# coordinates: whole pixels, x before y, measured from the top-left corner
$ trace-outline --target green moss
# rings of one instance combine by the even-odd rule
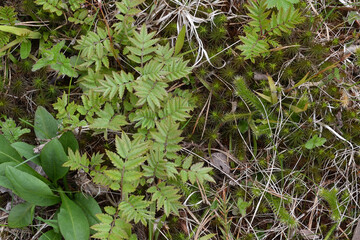
[[[172,22],[170,23],[164,28],[164,32],[167,37],[168,35],[168,37],[177,35],[177,24],[176,22]]]
[[[227,35],[227,31],[225,27],[221,26],[214,29],[210,32],[209,37],[210,41],[214,43],[219,43],[225,40],[225,39]]]
[[[29,60],[30,59],[26,59],[21,61],[20,60],[19,65],[21,69],[22,70],[27,73],[27,72],[31,72],[32,67],[33,65],[33,61]]]
[[[202,24],[204,25],[200,25],[197,30],[199,37],[203,39],[203,40],[207,40],[204,38],[206,38],[209,32],[208,27],[209,26]]]
[[[311,70],[312,70],[312,62],[310,60],[306,59],[299,59],[296,63],[296,68],[300,74],[305,74]]]
[[[8,114],[11,113],[13,106],[11,99],[9,97],[5,96],[2,94],[0,94],[0,113],[4,114]]]
[[[226,65],[221,71],[221,78],[222,76],[225,80],[229,81],[232,81],[236,74],[236,70],[230,65]]]
[[[32,81],[33,87],[37,89],[43,89],[46,85],[46,80],[40,77],[35,77]]]

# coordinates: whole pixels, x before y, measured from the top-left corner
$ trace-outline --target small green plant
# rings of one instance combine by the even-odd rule
[[[78,73],[74,70],[70,62],[70,58],[69,60],[64,54],[60,52],[63,47],[64,47],[65,43],[65,41],[61,41],[61,42],[52,47],[50,50],[43,50],[42,55],[44,56],[36,62],[32,67],[32,71],[35,71],[46,66],[50,65],[50,66],[53,70],[57,71],[61,74],[63,74],[72,77],[77,77]]]
[[[326,138],[317,137],[319,136],[316,133],[314,136],[305,143],[305,148],[309,149],[310,150],[315,148],[318,147],[322,146],[326,141]]]
[[[18,127],[13,119],[5,117],[4,121],[0,121],[0,129],[4,137],[11,143],[13,143],[19,140],[21,137],[23,135],[30,132],[30,130],[31,129]]]
[[[270,52],[270,47],[279,47],[279,43],[276,39],[276,37],[282,36],[283,32],[289,34],[295,26],[303,21],[299,11],[294,9],[293,3],[298,2],[282,0],[280,1],[268,0],[261,0],[257,1],[251,1],[247,8],[250,13],[248,15],[251,20],[245,28],[245,32],[246,36],[241,36],[240,38],[243,44],[236,47],[243,52],[241,53],[246,59],[250,59],[254,63],[257,56],[268,56]],[[274,10],[273,7],[277,7],[277,11]]]
[[[43,220],[52,223],[53,229],[43,234],[42,238],[48,238],[53,239],[63,237],[67,240],[80,239],[87,240],[90,236],[90,230],[89,226],[101,222],[94,214],[101,213],[101,209],[95,200],[90,197],[84,197],[82,193],[76,193],[70,192],[66,177],[70,168],[62,166],[67,160],[67,155],[69,151],[76,151],[79,147],[74,135],[70,132],[66,132],[58,136],[58,122],[44,108],[39,107],[35,114],[35,120],[34,129],[37,139],[42,144],[37,147],[28,144],[24,142],[11,142],[7,140],[8,134],[0,135],[0,185],[11,190],[15,194],[22,198],[26,202],[14,206],[9,213],[8,222],[9,227],[16,228],[26,227],[32,223],[34,216],[34,211],[36,206],[46,207],[61,203],[59,210],[52,220]],[[42,176],[26,163],[30,161],[42,167],[48,178]],[[14,123],[9,120],[5,123],[10,124],[11,128],[16,130],[17,134],[11,136],[10,140],[16,140],[24,131],[13,127]]]
[[[338,222],[342,217],[341,216],[342,214],[345,210],[344,206],[341,205],[339,201],[337,196],[338,192],[338,189],[336,188],[329,190],[322,188],[319,193],[320,196],[329,204],[331,216],[333,220]]]

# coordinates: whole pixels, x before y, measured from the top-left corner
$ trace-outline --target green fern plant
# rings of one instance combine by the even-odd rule
[[[115,237],[119,239],[128,239],[132,237],[130,223],[139,223],[153,227],[155,215],[162,214],[165,218],[171,215],[178,215],[182,206],[179,186],[186,183],[203,184],[207,181],[214,182],[213,178],[209,175],[211,168],[205,167],[203,162],[193,163],[193,159],[177,154],[181,149],[180,143],[182,140],[180,127],[190,116],[190,112],[194,107],[189,92],[178,89],[174,90],[168,87],[189,76],[191,69],[179,54],[184,40],[179,38],[176,49],[167,44],[161,46],[158,39],[154,38],[155,32],[149,33],[145,25],[138,31],[128,25],[134,18],[129,12],[143,1],[116,3],[120,13],[117,18],[121,21],[112,25],[110,32],[115,34],[114,42],[120,44],[126,59],[132,61],[133,68],[109,69],[102,59],[107,58],[109,62],[115,58],[106,32],[98,27],[96,32],[81,36],[75,49],[80,51],[81,65],[75,67],[79,70],[89,68],[81,77],[80,84],[84,92],[79,102],[71,101],[66,93],[53,105],[64,130],[74,130],[78,132],[89,131],[95,134],[103,133],[106,139],[115,135],[115,150],[106,150],[106,156],[95,154],[91,158],[77,151],[69,150],[69,157],[65,165],[72,170],[82,169],[91,175],[94,183],[106,186],[121,193],[115,207],[105,207],[106,213],[97,216],[102,222],[92,227],[96,232],[94,237],[105,239]],[[127,37],[117,35],[125,31]],[[61,45],[56,47],[61,49]]]
[[[240,39],[243,44],[236,47],[242,52],[241,55],[255,63],[255,58],[261,56],[268,56],[270,52],[270,47],[279,47],[279,43],[276,38],[277,37],[285,33],[290,34],[295,25],[301,23],[303,20],[298,10],[295,10],[290,1],[283,0],[279,1],[267,0],[261,0],[257,1],[250,1],[250,4],[246,6],[249,12],[250,22],[245,28],[245,36],[241,36]],[[275,6],[279,9],[278,10],[268,9]]]

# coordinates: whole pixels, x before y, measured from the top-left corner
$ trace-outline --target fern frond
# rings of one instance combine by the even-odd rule
[[[142,80],[147,80],[158,81],[164,78],[163,75],[165,75],[165,73],[162,69],[164,65],[163,63],[160,63],[154,60],[151,60],[145,64],[144,67],[140,67],[136,68],[139,72],[141,75],[139,79]]]
[[[126,73],[123,71],[120,72],[120,74],[114,71],[113,72],[112,76],[106,75],[105,76],[105,80],[101,80],[100,83],[103,86],[98,90],[103,92],[104,97],[108,97],[111,101],[116,95],[122,100],[125,90],[126,89],[131,92],[133,91],[134,77],[131,73]]]
[[[155,121],[157,120],[157,116],[155,112],[152,110],[148,108],[143,108],[136,111],[133,118],[132,117],[131,121],[136,122],[135,127],[137,127],[141,126],[141,128],[143,128],[150,129],[155,127]]]
[[[70,167],[70,170],[73,170],[84,169],[85,172],[88,172],[88,166],[90,163],[89,159],[87,158],[86,154],[81,155],[79,151],[77,150],[76,149],[75,153],[71,150],[73,149],[69,149],[68,154],[68,161],[67,161],[62,165],[65,167]]]
[[[191,71],[191,68],[187,66],[189,60],[184,61],[180,58],[173,58],[170,62],[165,65],[164,69],[167,73],[166,78],[168,81],[174,81],[178,79],[180,79],[187,76]]]
[[[3,25],[14,25],[16,20],[17,20],[15,9],[13,7],[5,6],[4,7],[0,7],[0,24]],[[1,40],[0,42],[1,44]]]
[[[300,23],[304,20],[301,16],[299,11],[292,8],[286,11],[285,10],[281,8],[278,13],[273,12],[270,21],[270,23],[268,31],[270,35],[274,35],[281,36],[282,32],[287,33],[291,33],[291,29],[295,27],[295,25]]]
[[[287,11],[288,9],[293,7],[294,4],[299,2],[299,0],[265,0],[266,3],[268,8],[271,8],[276,7],[278,10],[283,9]]]
[[[240,39],[243,43],[243,44],[236,47],[243,52],[240,54],[242,55],[246,58],[244,59],[250,59],[254,64],[255,60],[255,57],[267,55],[269,50],[269,46],[268,42],[264,39],[261,39],[261,35],[260,37],[255,31],[251,32],[247,32],[245,38],[244,36],[240,37]]]
[[[81,3],[82,4],[86,1],[84,0],[69,0],[70,7],[72,11],[74,11],[80,8],[81,7]]]
[[[146,226],[147,225],[147,221],[155,219],[154,218],[151,212],[147,210],[151,202],[143,200],[144,196],[139,196],[131,195],[128,200],[123,201],[119,204],[118,208],[122,217],[123,218],[127,220],[128,222],[133,221],[137,224],[140,220],[142,224]]]
[[[131,52],[128,56],[129,59],[133,61],[142,65],[148,61],[154,56],[151,55],[156,49],[157,48],[152,46],[157,43],[159,39],[153,39],[155,32],[149,33],[148,34],[147,29],[145,23],[141,28],[140,33],[134,31],[134,38],[129,38],[133,46],[129,46],[127,47],[125,52]]]
[[[106,167],[101,167],[103,168],[100,168],[90,172],[91,178],[92,176],[92,181],[96,184],[98,184],[102,186],[107,186],[107,187],[111,186],[113,187],[111,188],[114,189],[118,190],[120,188],[114,187],[111,185],[113,185],[113,181],[103,172],[106,170]]]
[[[171,46],[169,44],[168,42],[167,44],[163,46],[159,45],[155,51],[156,55],[154,59],[155,60],[161,63],[167,64],[171,60],[174,53],[174,49],[169,47]]]
[[[87,91],[89,89],[95,89],[102,86],[100,83],[100,80],[103,79],[105,74],[101,72],[95,72],[92,68],[88,68],[87,73],[85,76],[80,77],[77,81],[80,85],[83,90],[83,91]]]
[[[108,38],[107,34],[105,30],[97,26],[97,33],[93,32],[90,32],[85,35],[82,35],[80,40],[77,41],[78,44],[74,46],[74,49],[80,50],[80,57],[87,61],[82,64],[78,66],[82,67],[88,67],[95,63],[95,68],[96,72],[100,71],[102,65],[109,69],[109,63],[108,56],[111,51],[110,42]]]
[[[30,129],[26,128],[22,128],[19,126],[17,126],[15,121],[11,118],[6,118],[5,116],[5,121],[0,121],[0,129],[4,137],[11,143],[13,143],[19,140],[21,136],[25,134],[30,132]]]
[[[62,9],[67,10],[68,10],[68,8],[66,4],[60,0],[36,0],[35,3],[39,5],[42,5],[44,10],[52,13],[56,13],[59,17],[60,16],[63,14]]]
[[[117,216],[115,208],[111,207],[105,207],[105,209],[106,213],[98,214],[95,215],[99,219],[100,223],[93,225],[95,226],[90,227],[97,232],[91,237],[93,238],[106,240],[115,239],[129,239],[131,235],[131,228],[132,228],[131,224],[122,219]]]
[[[150,155],[147,160],[148,164],[141,167],[144,169],[144,176],[146,177],[153,178],[149,181],[152,182],[154,177],[160,179],[165,180],[167,176],[166,169],[166,162],[167,162],[164,158],[164,154],[161,150],[157,149],[153,150],[150,150]]]
[[[120,131],[122,126],[124,126],[128,124],[124,115],[118,114],[115,115],[114,108],[108,103],[106,103],[104,108],[95,114],[99,117],[98,118],[94,118],[94,120],[90,123],[89,128],[101,130],[105,133],[104,134],[105,139],[107,139],[107,134],[108,130],[119,131]]]
[[[169,217],[170,213],[174,213],[175,215],[179,215],[178,209],[182,208],[182,204],[179,201],[181,195],[177,194],[179,190],[172,186],[167,186],[164,181],[159,184],[149,188],[146,192],[152,193],[152,201],[157,201],[157,208],[158,212],[161,208],[164,208],[165,215]]]
[[[89,93],[81,95],[82,105],[77,106],[77,110],[81,115],[85,116],[86,121],[91,122],[93,121],[93,116],[97,113],[101,111],[101,108],[105,102],[105,99],[101,97],[99,93],[92,91],[87,92]]]
[[[117,167],[121,169],[122,169],[124,166],[126,170],[132,170],[136,168],[142,164],[145,160],[146,158],[146,154],[148,150],[151,146],[148,142],[139,137],[135,138],[132,142],[130,139],[125,133],[123,133],[121,138],[117,137],[116,136],[115,143],[117,152],[122,159],[124,159],[124,165],[120,167],[121,166],[117,165],[113,162],[113,164]]]
[[[164,100],[164,99],[167,95],[165,88],[169,86],[166,83],[157,81],[148,80],[142,81],[144,80],[138,80],[136,81],[135,90],[135,95],[139,97],[139,99],[136,105],[139,106],[144,105],[142,104],[148,103],[149,107],[154,111],[156,107],[160,108],[161,106],[160,101]]]
[[[10,34],[0,31],[0,47],[2,47],[6,45],[10,40]]]
[[[146,160],[147,152],[149,148],[149,143],[144,141],[142,138],[138,137],[131,141],[129,137],[124,133],[123,133],[121,137],[116,136],[115,143],[117,153],[110,151],[106,151],[106,153],[112,163],[116,167],[113,169],[105,170],[105,175],[114,183],[110,187],[117,190],[120,189],[123,194],[128,193],[134,192],[139,183],[140,178],[143,176],[143,173],[139,171],[139,166],[143,164]]]
[[[155,145],[159,147],[160,150],[166,153],[166,157],[169,158],[174,159],[176,156],[176,152],[182,149],[180,145],[179,147],[179,142],[184,138],[180,137],[182,132],[182,131],[177,128],[179,128],[179,124],[174,122],[170,117],[169,117],[157,123],[156,122],[156,127],[157,131],[155,132],[151,132],[151,136],[155,141]]]
[[[209,172],[213,169],[210,167],[203,167],[204,163],[202,161],[191,166],[190,170],[187,173],[189,181],[193,184],[198,180],[200,184],[203,184],[205,181],[214,182],[216,181],[209,175]]]
[[[249,12],[251,12],[247,15],[252,19],[249,23],[250,26],[254,27],[255,32],[260,32],[260,34],[263,34],[263,32],[267,27],[269,24],[269,20],[267,19],[268,15],[269,17],[270,11],[266,11],[266,1],[264,0],[260,0],[258,1],[250,1],[250,5],[246,6]]]
[[[186,118],[190,117],[189,113],[192,109],[193,108],[189,106],[188,100],[180,97],[171,97],[166,103],[164,107],[159,113],[159,117],[164,119],[165,118],[170,117],[175,121],[184,121],[187,119]]]

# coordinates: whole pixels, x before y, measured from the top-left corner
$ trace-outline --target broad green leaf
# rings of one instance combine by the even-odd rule
[[[5,172],[6,176],[10,181],[16,194],[23,199],[29,202],[39,206],[50,206],[58,203],[60,199],[55,195],[53,193],[47,184],[35,177],[29,174],[7,165]]]
[[[65,240],[88,240],[90,237],[90,232],[89,223],[85,214],[81,208],[74,202],[67,197],[65,193],[60,192],[62,202],[58,216],[58,222],[60,229],[61,233]]]
[[[16,169],[27,173],[38,178],[39,174],[33,169],[26,164],[24,164],[18,165],[17,163],[13,162],[7,162],[0,164],[0,174],[1,176],[5,176],[5,171],[7,166],[15,167]],[[41,177],[40,180],[42,180]]]
[[[75,196],[74,202],[82,209],[86,216],[88,220],[90,226],[100,223],[100,221],[97,217],[96,214],[98,214],[102,213],[101,209],[97,202],[93,197],[89,196],[85,196],[81,193],[76,193]],[[90,230],[93,235],[95,232],[94,230]]]
[[[0,186],[1,186],[8,189],[12,190],[14,193],[14,188],[13,186],[7,177],[3,176],[0,176]]]
[[[41,140],[48,139],[50,139],[56,136],[57,136],[58,127],[58,123],[55,119],[45,108],[40,106],[41,107],[38,107],[35,113],[35,119],[34,130],[37,138]]]
[[[19,36],[24,36],[31,39],[39,39],[41,38],[41,34],[37,32],[34,32],[30,30],[23,28],[11,26],[8,26],[0,25],[0,31],[8,32],[9,33]]]
[[[20,155],[26,159],[31,159],[31,161],[39,165],[41,165],[40,159],[38,156],[38,154],[35,154],[33,150],[35,146],[29,144],[24,142],[14,142],[16,143],[12,143],[11,145]]]
[[[21,43],[20,50],[20,55],[21,59],[25,59],[30,55],[31,47],[31,41],[29,40],[25,40]]]
[[[65,176],[69,169],[70,168],[64,167],[63,168],[63,164],[67,161],[67,156],[59,140],[55,139],[54,139],[45,145],[40,154],[41,165],[43,169],[49,178],[54,182],[55,182],[59,179]]]
[[[11,146],[9,141],[2,135],[0,135],[0,163],[9,162],[13,162],[20,163],[23,161],[21,157],[17,151]]]
[[[18,228],[25,227],[31,224],[33,220],[34,214],[35,205],[31,203],[27,202],[16,205],[12,208],[9,214],[8,221],[9,227],[14,228]]]
[[[0,164],[7,163],[11,163],[15,164],[11,166],[19,165],[19,170],[25,171],[26,172],[46,182],[49,182],[27,164],[22,164],[23,160],[17,151],[11,146],[9,141],[2,135],[0,135]],[[5,167],[3,170],[4,171]]]
[[[74,152],[79,149],[79,145],[77,140],[73,133],[70,131],[63,133],[59,139],[60,144],[61,143],[66,154],[68,154],[68,150],[69,148]]]
[[[54,230],[50,230],[46,232],[40,236],[38,240],[61,240],[62,238],[60,234],[55,232]]]
[[[175,46],[175,50],[174,55],[177,55],[181,50],[184,44],[186,29],[185,25],[184,24],[181,30],[178,35]]]

